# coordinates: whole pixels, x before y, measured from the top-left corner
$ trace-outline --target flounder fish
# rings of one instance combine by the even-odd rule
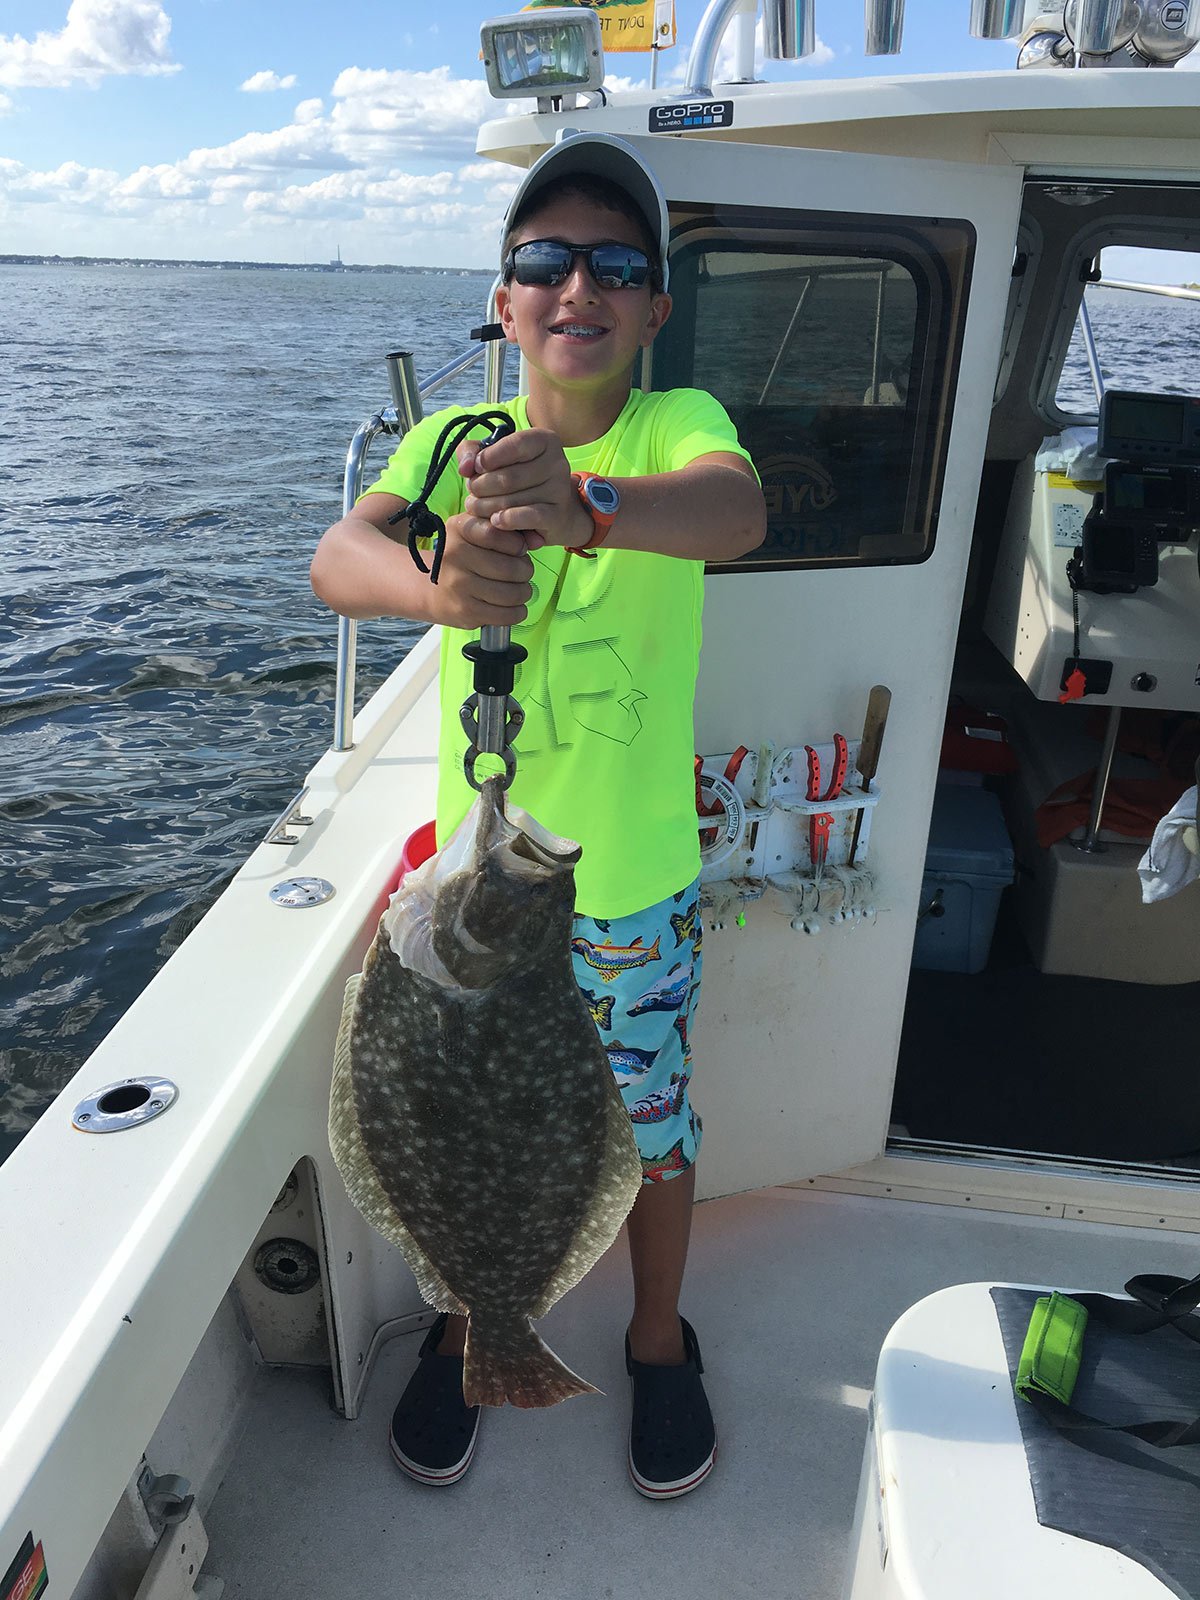
[[[594,1021],[574,979],[570,955],[577,845],[506,809],[500,784],[488,779],[475,807],[442,851],[404,879],[385,912],[361,973],[349,979],[336,1049],[330,1112],[330,1142],[349,1195],[369,1223],[404,1252],[425,1300],[438,1310],[469,1315],[462,1390],[467,1404],[543,1406],[596,1389],[562,1364],[530,1325],[583,1277],[614,1240],[641,1187],[642,1169],[629,1118]]]

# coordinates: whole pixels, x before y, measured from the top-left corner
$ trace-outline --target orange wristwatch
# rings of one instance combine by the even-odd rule
[[[585,472],[571,475],[581,501],[593,519],[593,532],[591,538],[581,547],[567,547],[570,553],[594,559],[596,546],[600,545],[607,536],[620,509],[620,493],[611,481],[599,475]]]

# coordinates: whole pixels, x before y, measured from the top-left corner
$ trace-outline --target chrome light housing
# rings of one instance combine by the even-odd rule
[[[536,96],[539,101],[560,98],[565,94],[599,88],[603,83],[604,63],[599,16],[585,8],[555,7],[496,18],[481,26],[481,47],[490,94],[499,99]]]
[[[1200,0],[1164,0],[1163,4],[1143,8],[1143,15],[1133,39],[1133,46],[1142,56],[1155,63],[1173,63],[1188,54],[1200,41]]]

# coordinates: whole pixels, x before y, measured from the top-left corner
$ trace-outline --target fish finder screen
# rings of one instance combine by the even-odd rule
[[[1172,512],[1178,509],[1179,496],[1174,478],[1168,474],[1130,471],[1114,475],[1106,496],[1109,508],[1118,511]]]
[[[1142,400],[1113,396],[1109,417],[1109,427],[1112,433],[1124,439],[1156,443],[1180,443],[1182,435],[1182,409],[1179,405],[1165,404],[1157,400]]]
[[[1091,529],[1092,555],[1093,565],[1099,570],[1114,576],[1133,575],[1135,568],[1136,550],[1133,538],[1126,529],[1110,530],[1100,526]]]

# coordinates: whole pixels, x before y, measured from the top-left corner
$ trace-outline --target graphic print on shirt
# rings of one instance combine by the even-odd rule
[[[612,630],[619,618],[615,607],[604,605],[610,596],[614,574],[610,564],[604,563],[584,604],[571,611],[555,601],[565,572],[558,572],[535,555],[535,593],[529,605],[533,616],[541,593],[550,591],[544,610],[530,631],[546,633],[545,649],[530,648],[530,660],[518,670],[515,692],[528,718],[519,738],[520,759],[530,760],[572,747],[585,733],[629,747],[643,730],[642,703],[649,699],[644,689],[635,683]]]

